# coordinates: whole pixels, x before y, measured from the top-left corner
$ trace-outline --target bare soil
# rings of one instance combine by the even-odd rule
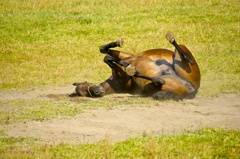
[[[53,144],[62,142],[75,144],[82,143],[92,143],[106,139],[112,142],[122,141],[130,137],[146,135],[168,135],[182,132],[185,130],[195,130],[204,127],[215,127],[240,130],[240,94],[225,94],[215,98],[205,98],[198,95],[195,99],[185,100],[182,102],[165,102],[164,105],[156,106],[151,105],[147,106],[140,106],[122,105],[111,109],[99,108],[95,110],[88,110],[72,118],[64,119],[56,119],[45,121],[31,121],[23,123],[17,123],[3,126],[7,131],[7,136],[16,137],[32,137],[39,138],[48,143]],[[1,100],[8,100],[18,98],[28,99],[35,98],[49,98],[51,95],[56,94],[60,96],[72,93],[73,89],[72,87],[59,87],[54,89],[42,90],[34,90],[29,92],[21,93],[16,91],[6,92],[0,92],[0,96]],[[122,94],[118,95],[110,95],[114,98],[116,96],[132,96],[128,94]]]

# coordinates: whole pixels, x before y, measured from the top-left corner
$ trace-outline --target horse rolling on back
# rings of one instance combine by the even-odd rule
[[[146,96],[151,96],[155,99],[160,100],[168,100],[166,99],[180,100],[186,98],[194,98],[200,86],[200,79],[201,79],[199,67],[191,52],[183,45],[178,45],[172,33],[167,33],[166,38],[175,48],[175,52],[165,49],[153,49],[144,51],[136,55],[116,50],[110,48],[121,47],[123,43],[122,39],[100,46],[100,52],[106,54],[104,61],[112,70],[112,75],[106,80],[98,85],[86,82],[74,83],[76,93],[73,93],[72,96],[76,95],[90,97],[101,97],[107,94],[118,93],[123,93],[140,94]]]

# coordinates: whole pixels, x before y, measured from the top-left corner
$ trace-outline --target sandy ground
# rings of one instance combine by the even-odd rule
[[[184,103],[170,102],[166,102],[166,104],[158,106],[142,106],[142,107],[127,105],[116,107],[110,110],[102,108],[94,110],[89,110],[72,118],[66,119],[55,119],[47,121],[31,121],[23,123],[18,123],[0,126],[1,127],[7,130],[7,136],[20,137],[18,136],[39,138],[48,143],[53,144],[62,142],[75,144],[82,143],[93,143],[105,139],[109,140],[111,142],[115,142],[124,140],[130,137],[145,135],[145,134],[152,135],[167,135],[176,133],[180,133],[185,130],[195,130],[204,127],[216,127],[240,130],[240,94],[219,95],[219,97],[206,99],[198,96],[194,99],[188,100],[184,100]],[[48,95],[56,93],[71,93],[73,89],[72,87],[61,87],[47,90],[37,90],[26,93],[22,93],[14,91],[10,92],[0,92],[0,96],[1,100],[9,100],[19,98],[25,99],[38,98],[48,98]],[[121,94],[120,96],[128,96],[130,95]]]

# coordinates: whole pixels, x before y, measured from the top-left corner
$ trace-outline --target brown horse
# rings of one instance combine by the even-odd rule
[[[112,75],[105,81],[97,85],[85,82],[79,83],[73,83],[76,87],[75,91],[76,91],[75,95],[90,97],[101,97],[107,94],[116,93],[125,93],[140,94],[153,97],[154,99],[161,100],[170,99],[179,100],[185,98],[194,98],[200,86],[200,71],[198,65],[190,51],[183,45],[178,45],[172,33],[167,33],[166,37],[169,42],[175,46],[175,52],[165,49],[153,49],[142,52],[136,55],[120,51],[109,49],[116,47],[121,47],[123,40],[118,40],[118,41],[109,43],[100,47],[100,52],[106,54],[104,61],[112,70]]]

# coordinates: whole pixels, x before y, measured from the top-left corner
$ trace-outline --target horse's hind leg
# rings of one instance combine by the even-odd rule
[[[197,92],[197,90],[194,91],[190,93],[185,96],[177,94],[170,90],[162,90],[164,91],[160,91],[156,93],[153,95],[153,99],[158,100],[175,100],[177,101],[185,99],[192,99],[196,96]]]
[[[196,62],[191,53],[185,52],[181,48],[177,43],[174,37],[173,33],[169,32],[166,34],[166,38],[173,46],[174,44],[174,46],[179,53],[179,55],[192,65],[194,65]]]
[[[174,74],[170,75],[164,75],[160,76],[165,82],[165,84],[161,86],[161,90],[153,95],[153,98],[159,100],[163,100],[170,99],[179,100],[185,98],[194,98],[196,94],[197,90],[192,85],[192,84],[182,79],[176,75]],[[147,90],[147,87],[146,88]]]
[[[109,48],[121,47],[123,44],[123,39],[120,39],[114,42],[111,42],[107,44],[100,46],[100,48],[99,48],[101,53],[107,54],[113,57],[123,59],[127,59],[135,55],[128,53],[116,50],[112,50]]]
[[[173,62],[174,66],[173,66],[176,73],[179,77],[187,81],[189,81],[197,90],[200,86],[200,80],[201,76],[200,75],[200,71],[197,63],[191,52],[183,45],[178,45],[172,33],[168,33],[167,32],[166,37],[171,44],[173,44],[176,49],[174,54],[174,58]]]

